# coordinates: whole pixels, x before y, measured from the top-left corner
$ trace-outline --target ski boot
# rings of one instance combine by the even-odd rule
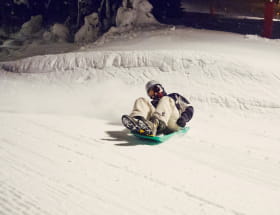
[[[166,124],[162,121],[154,117],[151,118],[150,121],[146,120],[144,117],[140,116],[131,117],[126,115],[123,115],[122,118],[122,122],[124,126],[133,132],[138,133],[142,135],[151,136],[155,136],[158,134],[159,134],[163,133],[166,128]]]
[[[167,127],[164,121],[161,120],[154,116],[153,116],[150,118],[149,125],[153,133],[152,132],[152,136],[157,136],[155,135],[163,134],[167,128]]]
[[[138,131],[139,129],[139,127],[136,121],[131,117],[127,115],[123,115],[122,118],[122,124],[128,129],[133,132]]]
[[[152,122],[147,121],[144,117],[140,116],[131,117],[127,115],[123,115],[122,118],[122,122],[124,126],[132,132],[135,133],[140,133],[138,134],[149,136],[153,134],[153,132],[150,127],[151,126],[150,123]]]
[[[144,131],[144,135],[151,136],[155,136],[164,133],[165,130],[167,126],[166,126],[165,122],[162,121],[155,117],[151,117],[150,120],[146,120],[142,118],[138,119],[138,125],[141,125],[141,129]]]

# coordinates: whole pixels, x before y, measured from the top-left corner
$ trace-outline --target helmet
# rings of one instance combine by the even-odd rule
[[[152,88],[157,85],[161,85],[160,86],[162,85],[158,82],[154,80],[150,80],[152,81],[147,82],[145,88],[147,93],[151,88]]]
[[[152,80],[153,81],[149,81],[146,85],[145,88],[147,93],[151,99],[159,99],[166,95],[167,95],[167,94],[162,86],[159,82]],[[149,90],[154,90],[150,92],[152,93],[150,94]]]

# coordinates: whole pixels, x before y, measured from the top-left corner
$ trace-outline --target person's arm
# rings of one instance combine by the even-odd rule
[[[187,107],[185,109],[181,114],[181,115],[177,121],[177,125],[179,125],[181,127],[185,127],[187,122],[189,122],[192,118],[194,113],[194,109],[192,105],[191,106],[189,102],[188,101],[188,100],[183,97],[186,103],[187,103]]]

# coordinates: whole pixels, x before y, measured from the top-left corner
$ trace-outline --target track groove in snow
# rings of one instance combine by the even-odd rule
[[[265,199],[268,189],[272,189],[269,194],[278,196],[280,187],[278,177],[274,179],[274,174],[280,167],[274,164],[276,169],[272,169],[271,160],[265,161],[253,154],[249,160],[248,155],[237,146],[223,145],[207,142],[201,143],[196,141],[191,133],[187,140],[178,139],[173,143],[158,146],[156,151],[164,156],[161,158],[154,158],[154,147],[140,145],[142,153],[138,155],[126,148],[115,148],[114,144],[120,144],[117,140],[113,145],[104,139],[111,139],[102,131],[103,122],[97,122],[83,118],[66,116],[60,119],[60,124],[55,124],[57,116],[6,114],[2,113],[0,117],[3,124],[10,125],[3,128],[4,133],[1,133],[1,145],[5,150],[1,150],[1,179],[5,181],[11,175],[16,176],[17,182],[8,180],[4,183],[12,183],[15,189],[20,189],[24,192],[28,190],[29,195],[22,197],[24,202],[33,202],[39,207],[46,207],[40,204],[48,202],[53,205],[53,211],[38,211],[39,214],[63,214],[67,211],[70,214],[77,212],[85,214],[95,214],[88,202],[95,202],[95,210],[106,213],[125,214],[133,213],[138,214],[146,213],[151,214],[169,213],[168,205],[174,209],[176,204],[181,206],[172,213],[179,213],[185,211],[203,211],[215,214],[251,214],[246,211],[246,207],[237,209],[238,198],[232,202],[228,201],[226,193],[215,198],[215,178],[222,179],[224,185],[219,185],[228,190],[232,183],[242,185],[243,189],[254,190],[254,192],[262,192]],[[168,193],[166,197],[158,201],[147,196],[148,188],[152,195]],[[56,202],[65,202],[72,205],[73,211],[62,210]],[[75,120],[81,127],[75,131],[70,128],[74,125],[69,125],[69,120]],[[193,182],[196,177],[202,183],[207,183],[197,190]],[[164,172],[158,171],[163,162],[170,174],[163,176]],[[249,204],[258,199],[247,192]],[[99,129],[95,127],[94,132],[96,136],[92,139],[93,131],[89,128],[96,124],[102,125]],[[264,202],[272,207],[276,202],[274,201]],[[129,186],[131,182],[136,183],[139,187]],[[4,186],[6,197],[11,196]],[[122,129],[118,125],[108,129]],[[10,140],[6,140],[11,134],[15,137]],[[205,189],[214,193],[207,193],[201,192]],[[29,178],[34,179],[32,184],[28,183]],[[124,184],[128,185],[125,190],[118,190],[123,188]],[[10,213],[3,206],[5,214]],[[20,126],[12,123],[15,119]],[[180,177],[172,178],[180,172]],[[236,160],[236,154],[239,154],[240,158]],[[26,208],[15,202],[13,202],[20,207]],[[150,168],[145,164],[151,163]],[[105,209],[110,205],[111,210]],[[251,144],[247,144],[251,151]],[[107,186],[103,186],[105,179]],[[265,177],[263,181],[259,176]],[[44,193],[44,198],[39,194]],[[170,169],[171,165],[176,168]],[[212,178],[212,174],[217,176]],[[265,187],[259,186],[265,184]],[[45,132],[48,136],[43,135]],[[222,156],[226,153],[226,157]],[[74,200],[71,196],[75,196]]]
[[[194,200],[218,209],[227,210],[226,208],[222,206],[187,192],[175,186],[170,185],[150,176],[141,174],[137,171],[126,168],[128,167],[119,166],[115,164],[105,161],[101,160],[103,164],[110,168],[115,168],[119,171],[124,171],[123,174],[128,175],[132,175],[133,177],[142,178],[139,180],[149,181],[149,183],[162,187],[165,189],[172,190],[179,192],[185,195]],[[33,165],[32,170],[27,162],[25,165],[24,163],[20,164],[16,162],[18,159],[12,159],[10,160],[3,160],[7,162],[16,164],[16,170],[18,174],[24,174],[25,176],[34,178],[35,177],[48,178],[41,171],[41,167],[37,167]],[[46,189],[50,192],[49,194],[52,198],[57,199],[65,198],[68,192],[73,192],[73,191],[62,190],[58,192],[53,189],[53,188],[48,186]],[[35,156],[38,157],[36,160],[43,160],[44,156],[36,153],[31,150],[26,151],[27,149],[20,147],[15,143],[6,142],[6,144],[12,145],[18,149],[23,149],[19,153],[25,152],[26,155],[30,154],[29,157]],[[65,147],[61,150],[66,150],[75,154],[80,157],[92,160],[97,160],[92,155],[88,155],[83,152],[77,151],[70,148]],[[60,136],[64,138],[70,138],[71,140],[80,144],[85,142],[79,139],[71,137],[71,135],[66,135],[62,132],[60,132],[52,128],[51,131]],[[10,154],[10,158],[19,158],[19,154],[14,154]],[[51,159],[44,159],[56,167],[60,163],[54,164],[51,162],[53,158]],[[71,185],[71,190],[73,189],[76,190],[75,185]],[[114,204],[114,202],[110,202],[107,198],[107,204]],[[35,123],[31,123],[37,126],[42,127],[42,125]],[[96,199],[102,200],[102,196]],[[81,192],[84,196],[84,191],[80,191],[76,191]],[[97,161],[101,161],[98,158]],[[60,195],[56,195],[57,192]],[[130,212],[136,212],[135,210]],[[47,212],[42,214],[48,214]],[[51,179],[55,182],[56,180]],[[26,160],[25,158],[21,160]],[[16,204],[18,202],[13,202]],[[119,205],[116,206],[120,207]],[[46,126],[43,127],[46,128]]]

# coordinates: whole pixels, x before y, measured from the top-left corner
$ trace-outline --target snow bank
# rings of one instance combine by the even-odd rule
[[[175,51],[135,51],[94,51],[92,52],[80,52],[64,54],[39,56],[28,58],[13,62],[6,62],[0,64],[4,69],[11,72],[28,73],[34,73],[41,72],[43,73],[55,71],[71,71],[77,69],[96,69],[119,68],[130,68],[153,67],[158,69],[163,72],[169,72],[183,70],[187,69],[193,65],[200,66],[201,57],[210,60],[219,59],[206,54],[193,52]]]
[[[225,33],[202,31],[190,29],[166,29],[135,32],[136,36],[131,39],[127,39],[133,32],[121,35],[123,41],[113,39],[102,46],[91,48],[87,51],[83,51],[64,54],[38,56],[10,62],[1,62],[0,66],[3,70],[0,75],[8,79],[17,80],[27,79],[42,83],[74,84],[91,86],[96,84],[101,86],[106,82],[117,81],[126,85],[125,91],[130,91],[133,87],[142,89],[145,82],[150,79],[155,79],[160,81],[170,88],[169,92],[177,91],[186,95],[194,104],[202,109],[212,111],[217,107],[237,112],[235,111],[275,113],[279,111],[280,103],[279,86],[280,78],[278,72],[277,49],[273,49],[275,46],[274,42],[249,40],[240,35]],[[140,90],[140,97],[145,92]],[[111,89],[118,88],[114,84]],[[113,99],[118,99],[120,94]],[[110,93],[106,96],[111,97]]]
[[[1,68],[12,73],[7,73],[11,77],[17,77],[16,73],[21,73],[20,78],[24,77],[35,80],[46,82],[55,82],[60,81],[86,84],[97,83],[107,81],[120,81],[130,85],[133,84],[138,86],[143,85],[148,79],[156,79],[163,82],[172,89],[187,94],[193,102],[200,103],[200,106],[206,108],[215,106],[233,110],[237,109],[247,111],[277,111],[280,107],[279,94],[274,91],[278,88],[279,80],[275,78],[274,73],[266,72],[236,61],[221,55],[212,56],[211,54],[198,52],[184,51],[109,51],[95,51],[93,52],[83,52],[55,55],[39,56],[25,59],[14,62],[1,63]]]

